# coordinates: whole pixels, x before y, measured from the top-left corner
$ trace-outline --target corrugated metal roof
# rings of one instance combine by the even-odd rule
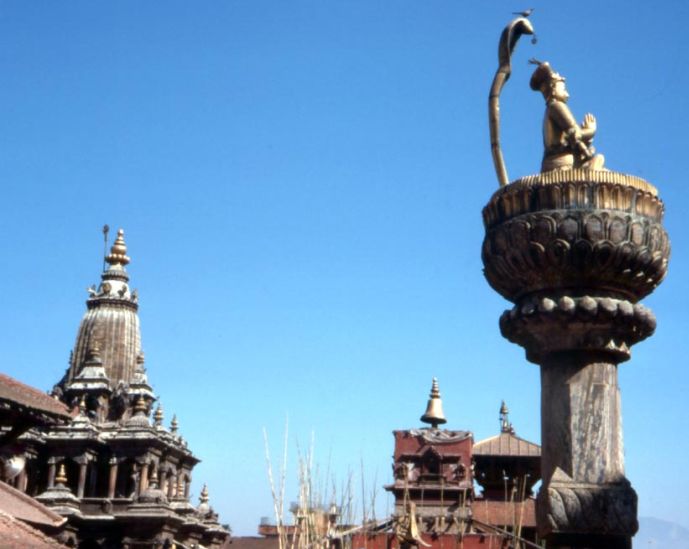
[[[478,442],[472,447],[472,455],[496,456],[529,457],[539,457],[542,453],[539,445],[528,441],[508,432],[504,432],[498,435]]]

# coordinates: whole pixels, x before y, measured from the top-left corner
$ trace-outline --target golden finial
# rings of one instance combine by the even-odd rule
[[[125,241],[124,240],[124,230],[119,228],[116,240],[111,248],[111,253],[105,257],[106,261],[111,265],[119,264],[123,266],[128,264],[130,262],[130,258],[126,254],[127,250]]]
[[[100,352],[100,348],[99,344],[97,340],[93,340],[89,342],[87,354],[89,361],[100,361],[101,359]]]
[[[500,416],[501,432],[506,433],[515,433],[512,425],[509,421],[508,417],[509,411],[504,399],[501,404],[500,411]]]
[[[209,495],[208,491],[207,486],[208,485],[204,484],[200,495],[199,500],[201,504],[206,503],[209,501]]]
[[[443,424],[447,422],[442,409],[442,402],[437,378],[434,377],[432,381],[432,388],[430,393],[426,411],[422,417],[420,418],[422,422],[430,424],[434,430],[437,428],[439,424]]]
[[[134,410],[137,413],[141,412],[141,413],[145,414],[147,406],[145,401],[143,397],[143,395],[140,395],[135,405]]]
[[[162,424],[164,417],[162,406],[159,403],[154,414],[154,418],[155,426],[162,426]]]
[[[66,485],[64,484],[66,484],[68,479],[67,479],[65,467],[64,463],[61,463],[60,467],[58,471],[58,475],[56,476],[55,481],[58,484]]]
[[[170,427],[171,433],[175,434],[177,432],[178,428],[178,421],[175,413],[173,416]]]
[[[80,400],[79,403],[79,410],[80,414],[85,415],[86,409],[86,404],[85,395],[82,395]]]

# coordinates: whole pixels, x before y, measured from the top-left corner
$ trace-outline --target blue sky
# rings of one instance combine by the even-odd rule
[[[139,287],[143,338],[149,376],[169,417],[176,411],[182,433],[203,461],[195,471],[194,493],[208,481],[213,505],[238,534],[249,534],[272,508],[264,461],[262,427],[268,431],[274,456],[279,454],[286,417],[290,432],[290,479],[296,479],[296,444],[307,446],[313,432],[317,460],[334,471],[340,483],[363,462],[368,485],[390,480],[393,429],[418,427],[433,376],[439,377],[449,428],[472,430],[477,440],[497,433],[500,399],[507,400],[518,435],[539,441],[539,375],[518,348],[500,337],[497,321],[507,303],[489,288],[481,272],[482,208],[497,187],[490,156],[486,97],[497,63],[497,40],[512,11],[530,6],[503,1],[254,0],[191,2],[0,2],[0,224],[5,285],[0,322],[0,369],[46,391],[62,376],[84,307],[87,286],[97,281],[102,263],[102,224],[124,228],[130,251],[132,286]],[[644,177],[660,188],[673,250],[668,279],[645,302],[659,317],[656,335],[634,348],[632,361],[620,366],[627,473],[639,495],[639,512],[689,525],[686,517],[689,379],[683,342],[687,336],[687,219],[689,211],[685,164],[687,155],[687,2],[533,2],[538,43],[520,42],[502,99],[504,153],[511,178],[538,171],[543,100],[528,88],[530,56],[549,61],[567,78],[574,115],[593,112],[599,121],[596,144],[610,168]]]

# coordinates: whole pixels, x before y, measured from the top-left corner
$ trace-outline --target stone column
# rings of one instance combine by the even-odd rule
[[[664,206],[651,185],[637,178],[613,172],[572,170],[529,176],[498,190],[484,210],[485,237],[482,254],[486,278],[494,289],[515,304],[499,320],[503,336],[525,348],[527,359],[541,366],[542,487],[537,498],[537,520],[539,535],[548,541],[548,547],[628,549],[638,526],[636,514],[637,496],[624,474],[621,412],[617,367],[630,358],[630,347],[654,333],[654,314],[637,302],[652,291],[666,274],[670,242],[661,224]]]
[[[17,485],[17,489],[22,492],[26,492],[28,480],[27,470],[29,459],[25,459],[25,464],[18,476]]]
[[[55,483],[56,471],[56,466],[57,458],[52,457],[48,459],[48,488],[53,488]]]
[[[74,459],[74,461],[79,464],[79,470],[77,490],[77,498],[84,498],[86,478],[87,474],[88,460],[87,456],[81,456]]]
[[[115,494],[119,462],[116,457],[112,457],[109,461],[109,469],[108,490],[107,497],[112,500],[115,496]]]
[[[144,492],[148,486],[149,462],[145,462],[141,464],[141,471],[139,485],[139,489],[138,493],[140,494]]]

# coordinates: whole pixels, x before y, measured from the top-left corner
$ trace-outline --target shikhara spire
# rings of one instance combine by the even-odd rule
[[[89,296],[86,303],[87,309],[79,328],[67,375],[61,384],[62,391],[66,392],[77,378],[83,377],[82,372],[93,361],[91,354],[95,348],[100,362],[98,374],[101,383],[106,380],[112,390],[122,384],[126,385],[140,383],[142,375],[140,362],[142,354],[138,310],[138,296],[129,286],[129,276],[125,267],[131,260],[127,253],[127,247],[124,237],[124,231],[119,229],[115,240],[105,258],[105,268],[101,276],[101,284],[89,288]]]
[[[28,493],[75,522],[71,540],[75,546],[96,532],[113,547],[129,546],[153,549],[164,539],[180,546],[202,545],[212,549],[220,549],[230,533],[218,524],[217,516],[208,505],[208,491],[204,487],[201,504],[196,508],[189,502],[192,470],[198,462],[179,432],[176,416],[168,429],[163,424],[163,412],[161,407],[150,417],[157,399],[148,380],[140,340],[137,295],[129,289],[129,276],[125,268],[130,262],[121,228],[105,259],[100,285],[89,289],[86,312],[80,324],[68,371],[53,393],[73,409],[73,419],[66,424],[50,426],[26,440],[28,455],[38,456],[33,465],[43,471],[34,483],[24,486]]]

